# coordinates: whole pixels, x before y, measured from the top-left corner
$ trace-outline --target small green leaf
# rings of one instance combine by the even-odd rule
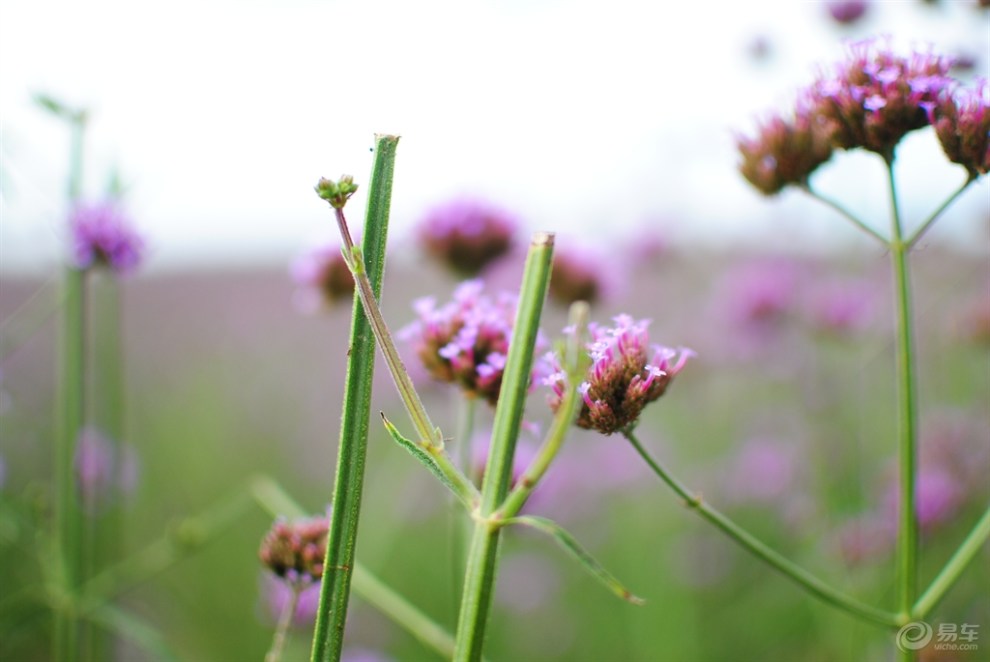
[[[510,525],[515,524],[527,526],[552,536],[563,549],[576,559],[579,563],[612,592],[622,599],[636,605],[642,605],[646,601],[634,595],[580,545],[574,537],[555,522],[546,518],[535,516],[520,516],[504,520],[504,525]]]
[[[426,467],[449,489],[456,495],[461,496],[457,488],[438,466],[432,456],[418,444],[404,437],[388,419],[381,413],[382,419],[389,433],[395,441]]]

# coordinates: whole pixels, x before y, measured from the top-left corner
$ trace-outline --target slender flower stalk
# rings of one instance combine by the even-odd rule
[[[865,621],[889,628],[898,627],[904,623],[900,616],[865,604],[839,591],[775,551],[720,512],[707,504],[699,495],[691,493],[689,489],[655,460],[645,449],[631,430],[627,429],[622,433],[659,478],[665,483],[692,509],[743,547],[819,599]]]
[[[481,660],[484,637],[493,596],[497,567],[497,555],[500,537],[500,525],[491,518],[507,495],[512,477],[514,452],[522,420],[525,400],[531,381],[531,371],[540,317],[548,286],[552,261],[554,238],[552,234],[541,232],[533,236],[526,263],[518,307],[495,417],[489,454],[483,481],[481,506],[474,512],[475,528],[468,559],[458,624],[454,660]]]
[[[861,230],[878,241],[886,247],[888,243],[887,238],[869,226],[840,203],[814,190],[809,184],[802,187],[808,195],[828,206],[851,222]]]
[[[271,647],[265,657],[265,662],[280,662],[287,637],[288,631],[293,619],[294,614],[297,608],[301,591],[299,587],[290,584],[289,591],[289,598],[284,606],[279,618],[273,638]]]
[[[939,206],[911,236],[906,242],[908,251],[913,248],[947,208],[958,199],[961,194],[977,179],[976,175],[970,174],[962,185]]]
[[[354,560],[363,486],[375,352],[375,344],[368,319],[360,300],[354,297],[345,391],[333,501],[333,509],[311,657],[314,661],[339,660],[341,654]],[[368,275],[373,299],[380,295],[383,272],[397,137],[380,135],[376,137],[376,153],[363,237],[364,251],[368,258]],[[356,187],[352,187],[341,201],[332,203],[339,209]]]
[[[914,356],[910,289],[907,258],[909,247],[903,240],[902,224],[893,168],[893,158],[886,158],[891,206],[891,241],[890,246],[895,285],[897,370],[898,380],[898,431],[899,479],[898,552],[898,608],[901,615],[909,614],[917,596],[917,571],[918,525],[915,494],[917,467],[916,403],[915,364]]]
[[[958,580],[967,566],[976,556],[984,544],[990,536],[990,508],[989,506],[973,529],[930,585],[914,605],[910,617],[915,620],[925,619],[948,591]]]

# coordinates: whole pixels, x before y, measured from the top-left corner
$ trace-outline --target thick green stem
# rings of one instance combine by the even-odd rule
[[[362,496],[375,352],[375,341],[367,316],[359,298],[355,297],[353,309],[348,361],[330,530],[312,651],[313,661],[339,660],[342,648]],[[376,300],[380,295],[384,263],[397,136],[376,136],[376,155],[372,174],[363,239],[363,253],[366,258],[367,273]]]
[[[553,251],[553,234],[540,232],[534,235],[527,258],[513,332],[497,406],[486,468],[483,480],[481,506],[475,514],[476,523],[469,554],[457,631],[454,660],[480,660],[497,571],[497,554],[501,528],[490,519],[505,498],[511,483],[514,453],[531,378],[532,361],[541,313],[549,281]]]
[[[73,267],[66,267],[63,278],[64,298],[59,356],[57,424],[54,457],[54,480],[55,498],[54,523],[58,565],[59,602],[55,610],[54,656],[58,661],[78,659],[79,623],[74,614],[76,597],[81,576],[82,540],[81,534],[82,514],[79,504],[74,469],[75,448],[85,415],[84,391],[85,321],[85,272]]]
[[[892,158],[887,158],[887,168],[891,206],[891,239],[890,248],[894,279],[898,408],[899,503],[897,546],[898,590],[897,604],[900,615],[908,615],[917,597],[917,569],[918,525],[915,500],[916,468],[916,387],[914,374],[915,364],[913,349],[911,303],[907,258],[909,247],[902,239],[902,226],[894,175]]]
[[[976,555],[990,536],[990,508],[988,508],[966,538],[928,588],[917,601],[912,609],[911,618],[915,620],[925,619],[933,609],[960,577],[963,571]]]
[[[688,506],[743,547],[819,599],[864,621],[887,627],[897,627],[902,624],[897,615],[872,607],[844,594],[781,555],[702,500],[700,496],[693,494],[676,478],[662,467],[643,447],[631,430],[626,430],[624,435],[650,467]]]
[[[520,511],[546,472],[562,446],[563,442],[579,411],[582,400],[577,388],[583,379],[587,363],[587,354],[584,348],[584,332],[588,324],[589,308],[586,302],[576,302],[570,309],[569,326],[575,330],[569,340],[563,361],[567,374],[567,386],[559,407],[542,446],[498,510],[498,518],[510,519]]]

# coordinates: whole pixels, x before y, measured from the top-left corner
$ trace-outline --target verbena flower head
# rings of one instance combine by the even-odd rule
[[[851,45],[849,57],[830,72],[823,72],[807,92],[813,107],[811,111],[825,120],[833,146],[842,149],[862,148],[890,157],[894,148],[906,134],[929,125],[928,110],[950,82],[949,73],[952,59],[924,52],[916,52],[906,57],[897,55],[879,40],[868,40]]]
[[[844,25],[850,25],[856,23],[865,15],[869,7],[869,3],[865,0],[832,0],[826,4],[830,17],[838,23]]]
[[[510,251],[518,225],[516,220],[506,212],[491,205],[477,200],[465,198],[455,200],[433,209],[423,218],[418,227],[419,242],[428,254],[462,276],[476,276],[487,266]]]
[[[949,160],[965,167],[973,177],[990,173],[990,85],[986,79],[980,79],[975,88],[965,88],[945,89],[934,104],[930,106],[929,117],[945,153]]]
[[[300,629],[313,626],[318,609],[321,586],[320,581],[304,586],[293,586],[269,573],[265,572],[262,579],[261,590],[268,617],[272,623],[277,623],[292,598],[292,592],[298,592],[296,607],[291,620],[291,626]]]
[[[609,273],[604,259],[586,250],[572,249],[558,249],[554,255],[552,272],[547,295],[565,306],[581,300],[592,304],[599,299],[607,288],[606,279]]]
[[[130,220],[117,205],[111,202],[87,205],[77,205],[72,211],[69,222],[72,239],[72,256],[75,266],[84,269],[96,266],[105,266],[120,274],[132,272],[139,266],[144,254],[144,241],[133,228]]]
[[[281,519],[276,520],[262,541],[258,557],[274,574],[292,584],[303,585],[320,581],[322,577],[329,525],[329,517],[320,516],[291,522]]]
[[[635,320],[626,314],[614,317],[615,327],[603,327],[596,324],[589,325],[590,342],[586,345],[592,361],[584,381],[577,388],[584,401],[576,423],[579,427],[596,430],[607,435],[623,430],[636,422],[645,405],[663,395],[672,380],[680,371],[693,352],[684,348],[677,350],[650,343],[647,331],[649,320]],[[547,357],[554,370],[544,381],[553,390],[548,402],[555,413],[563,401],[567,378],[556,353]]]
[[[789,185],[803,185],[817,168],[831,158],[833,151],[826,126],[819,117],[803,106],[792,119],[778,115],[769,117],[759,128],[755,138],[737,136],[737,146],[743,158],[738,170],[756,188],[765,195],[774,195]]]
[[[459,285],[454,293],[452,301],[438,308],[434,298],[428,297],[415,301],[414,306],[418,319],[400,331],[400,338],[412,344],[417,355],[429,374],[437,380],[458,385],[470,396],[483,398],[493,405],[497,402],[510,342],[517,303],[517,296],[503,292],[493,299],[483,294],[484,284],[479,280],[468,280]],[[544,341],[538,340],[538,346]]]
[[[327,307],[343,300],[350,300],[354,287],[354,280],[337,243],[332,242],[316,246],[294,260],[290,268],[290,272],[292,279],[298,287],[295,299],[297,306],[305,312],[312,312],[322,307]]]

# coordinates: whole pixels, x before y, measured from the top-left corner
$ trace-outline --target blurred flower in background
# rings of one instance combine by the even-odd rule
[[[287,607],[292,597],[293,588],[284,581],[269,573],[264,573],[261,582],[261,592],[264,603],[264,619],[272,623],[276,623]],[[321,582],[315,582],[303,588],[299,592],[295,610],[291,622],[292,626],[298,628],[308,628],[315,622],[319,601]]]
[[[832,0],[826,4],[829,15],[838,23],[844,25],[850,25],[856,23],[864,17],[869,7],[869,3],[865,0]]]
[[[139,234],[133,229],[131,219],[124,214],[117,202],[110,201],[93,204],[79,204],[73,208],[69,221],[70,230],[72,238],[72,256],[74,265],[81,269],[85,269],[97,266],[105,266],[119,274],[126,274],[135,270],[141,263],[145,249],[144,242]]]
[[[593,304],[616,294],[622,263],[615,259],[611,259],[603,253],[586,247],[569,246],[565,244],[556,248],[553,260],[553,268],[548,293],[550,299],[565,306],[578,301],[583,301]]]
[[[474,198],[459,198],[436,207],[425,214],[417,228],[419,243],[429,257],[462,276],[476,276],[492,263],[508,253],[514,244],[518,223],[511,214],[489,203]]]
[[[354,285],[353,277],[343,257],[339,244],[335,242],[327,242],[313,247],[295,259],[290,266],[290,275],[297,288],[293,299],[296,306],[301,312],[312,313],[344,301],[350,301],[353,293]]]
[[[319,582],[323,575],[323,564],[325,559],[330,516],[319,516],[292,522],[281,519],[276,520],[262,542],[259,551],[259,558],[275,575],[296,588]]]
[[[74,463],[76,478],[84,509],[88,514],[94,514],[121,495],[126,495],[132,493],[137,484],[138,464],[136,453],[132,447],[116,445],[104,434],[94,427],[88,426],[81,430],[77,440]]]

